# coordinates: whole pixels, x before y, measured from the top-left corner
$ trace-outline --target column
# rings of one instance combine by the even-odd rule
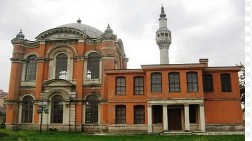
[[[205,118],[204,107],[203,103],[199,105],[200,121],[200,130],[201,132],[205,132]]]
[[[168,131],[168,118],[167,105],[163,105],[163,131]]]
[[[148,133],[152,133],[152,105],[148,105],[147,109],[148,119]]]
[[[185,120],[185,131],[190,131],[190,127],[189,114],[189,104],[184,104],[184,114],[185,118],[184,116]]]

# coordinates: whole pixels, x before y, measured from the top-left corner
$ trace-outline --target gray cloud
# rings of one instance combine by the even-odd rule
[[[159,63],[159,51],[155,41],[155,33],[158,28],[158,21],[161,4],[163,3],[167,17],[168,23],[168,27],[172,33],[172,43],[170,49],[170,57],[171,63],[197,63],[199,58],[209,58],[210,66],[233,65],[240,62],[244,63],[244,1],[232,0],[175,0],[169,0],[165,1],[159,0],[139,0],[135,1],[131,0],[109,0],[105,1],[101,0],[74,0],[70,1],[66,0],[35,0],[9,0],[7,1],[0,1],[0,31],[1,53],[0,58],[3,69],[0,70],[0,89],[8,90],[10,67],[10,62],[12,47],[10,40],[16,36],[21,28],[27,39],[32,40],[40,33],[48,29],[64,24],[74,22],[80,17],[83,23],[90,25],[104,31],[109,22],[111,27],[118,36],[124,43],[126,54],[130,60],[128,64],[129,68],[140,68],[140,64],[148,64]]]

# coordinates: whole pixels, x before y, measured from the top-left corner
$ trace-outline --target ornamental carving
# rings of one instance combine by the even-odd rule
[[[75,38],[73,39],[80,38],[80,35],[72,33],[68,33],[64,32],[66,33],[57,33],[50,35],[44,38],[47,39],[51,39],[49,40],[56,39],[70,39],[73,38],[71,39]]]

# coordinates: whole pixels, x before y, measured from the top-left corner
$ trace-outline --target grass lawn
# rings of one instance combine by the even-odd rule
[[[246,136],[242,135],[214,135],[216,136],[210,135],[206,136],[192,135],[172,135],[168,136],[152,135],[113,135],[115,136],[109,135],[89,135],[78,132],[45,132],[44,130],[40,136],[39,131],[27,131],[23,130],[15,131],[0,129],[0,140],[3,141],[56,141],[244,141]]]

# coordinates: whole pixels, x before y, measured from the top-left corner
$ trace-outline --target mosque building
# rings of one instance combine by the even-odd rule
[[[208,59],[199,59],[199,63],[179,64],[170,64],[169,59],[169,48],[172,41],[171,32],[167,27],[167,20],[163,5],[159,19],[159,27],[156,32],[156,42],[160,51],[160,64],[148,65],[142,65],[140,69],[127,69],[127,65],[128,59],[125,53],[123,42],[114,33],[109,24],[104,32],[93,27],[82,23],[80,19],[75,23],[66,24],[44,31],[37,36],[35,41],[27,40],[21,30],[11,42],[13,46],[11,65],[9,92],[6,102],[6,127],[10,129],[17,128],[38,130],[41,124],[43,130],[55,129],[66,131],[80,131],[90,133],[98,132],[113,133],[151,133],[170,132],[174,131],[181,132],[235,131],[240,131],[244,130],[240,98],[238,71],[239,73],[241,67],[233,66],[212,67],[208,66]]]

